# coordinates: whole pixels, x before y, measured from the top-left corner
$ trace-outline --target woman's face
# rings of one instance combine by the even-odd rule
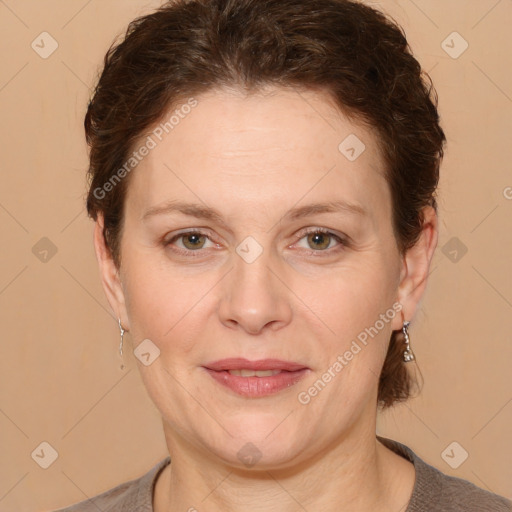
[[[272,94],[246,97],[237,93],[218,90],[196,97],[197,105],[185,110],[168,134],[152,135],[156,144],[130,174],[121,247],[120,287],[109,297],[136,346],[144,354],[137,362],[146,388],[163,417],[168,442],[176,447],[184,443],[238,467],[259,458],[258,467],[287,467],[330,448],[344,436],[358,436],[374,428],[378,382],[391,332],[402,327],[401,306],[409,319],[415,306],[405,294],[404,265],[393,234],[391,197],[374,134],[342,116],[323,95],[274,88]],[[274,358],[306,369],[274,376],[246,377],[208,370],[217,360],[244,358],[252,362]],[[261,370],[291,368],[281,364],[262,363]],[[241,368],[227,361],[221,367]]]

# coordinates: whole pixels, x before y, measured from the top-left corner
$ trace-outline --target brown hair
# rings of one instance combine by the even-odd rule
[[[325,91],[345,115],[370,127],[375,131],[385,163],[385,174],[392,196],[393,226],[397,244],[402,254],[418,240],[423,222],[422,209],[429,204],[437,209],[435,196],[445,140],[437,110],[437,95],[431,81],[412,54],[403,31],[391,18],[364,4],[350,0],[175,0],[165,4],[153,13],[131,21],[123,40],[111,46],[105,57],[103,70],[89,105],[84,123],[87,141],[90,147],[89,188],[87,200],[87,212],[95,221],[99,212],[104,216],[104,238],[117,267],[121,265],[120,242],[123,220],[123,205],[129,178],[112,180],[129,158],[135,142],[151,127],[160,122],[170,109],[198,94],[220,87],[243,88],[248,93],[270,86],[287,87]],[[394,331],[379,381],[378,404],[384,408],[409,397],[414,383],[403,362],[403,339],[400,331]]]

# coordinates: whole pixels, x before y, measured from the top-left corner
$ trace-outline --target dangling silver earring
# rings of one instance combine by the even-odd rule
[[[120,344],[119,348],[121,359],[123,358],[123,339],[125,331],[122,326],[121,323],[121,321],[118,317],[118,321],[120,332],[120,336],[121,336],[120,340]]]
[[[403,356],[405,362],[409,362],[415,360],[415,357],[410,347],[410,341],[408,333],[408,328],[410,324],[410,322],[408,321],[404,321],[402,330],[404,335],[406,347]]]

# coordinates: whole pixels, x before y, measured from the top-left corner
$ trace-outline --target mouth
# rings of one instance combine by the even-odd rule
[[[225,388],[229,389],[237,395],[249,398],[256,398],[272,395],[289,388],[301,380],[311,369],[299,363],[274,359],[268,359],[253,361],[241,358],[222,359],[202,366],[211,377]]]

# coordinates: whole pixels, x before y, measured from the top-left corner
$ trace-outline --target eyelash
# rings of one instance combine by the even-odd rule
[[[343,250],[349,245],[347,240],[324,228],[313,228],[302,232],[299,241],[306,237],[307,235],[312,234],[320,233],[328,235],[339,243],[338,244],[337,248],[332,248],[320,250],[310,250],[308,256],[321,257],[324,255],[328,256]],[[208,235],[208,233],[200,230],[190,230],[192,231],[181,232],[164,242],[164,246],[170,246],[177,240],[188,235],[194,234],[204,236],[212,241]],[[188,257],[201,257],[202,249],[191,250],[174,247],[173,250],[179,254]]]

